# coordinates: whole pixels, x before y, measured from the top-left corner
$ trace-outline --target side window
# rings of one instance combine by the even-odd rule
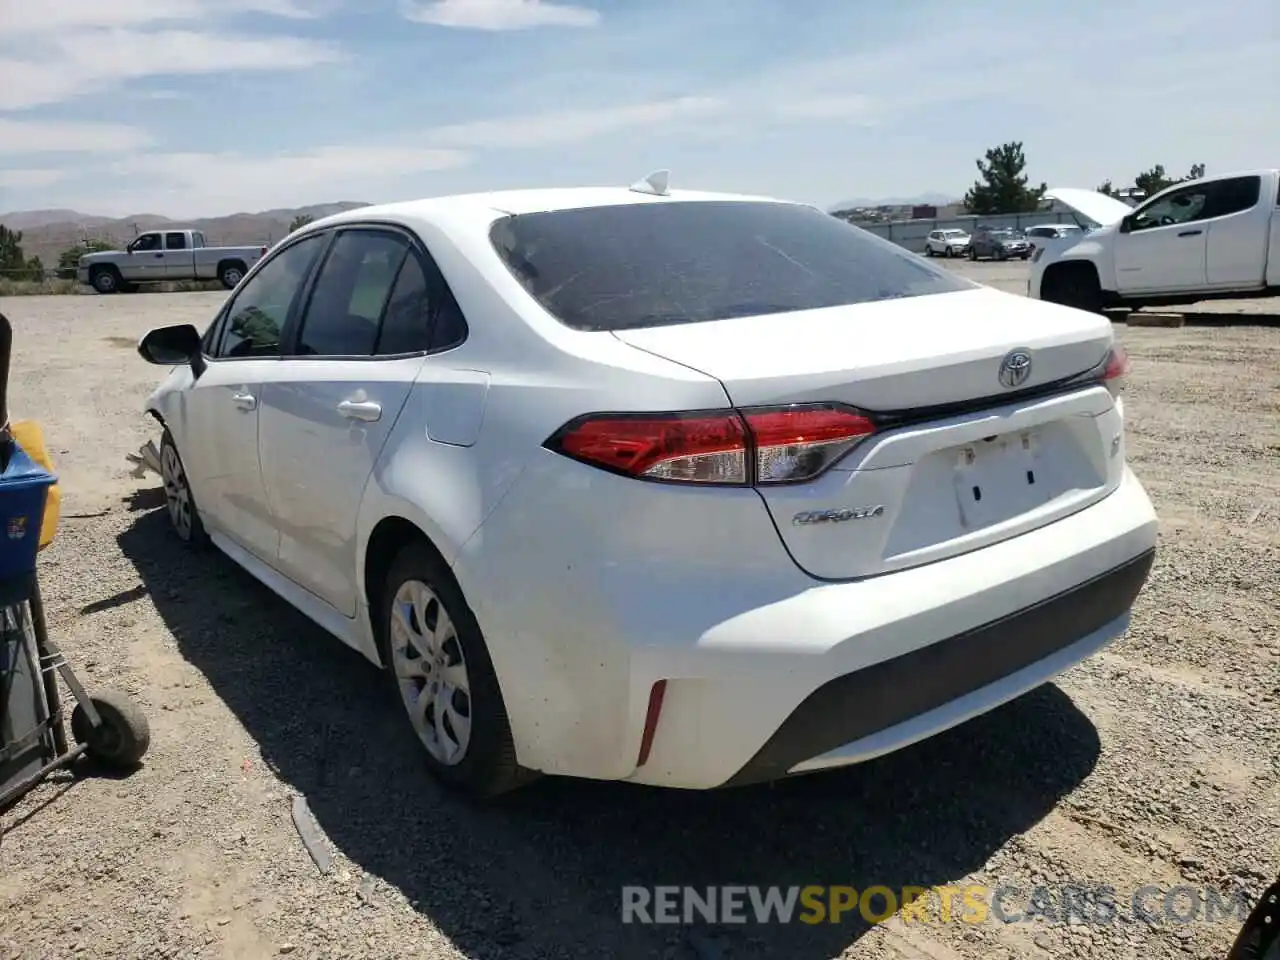
[[[1132,233],[1157,227],[1181,224],[1204,219],[1208,215],[1207,210],[1209,190],[1207,185],[1198,185],[1180,189],[1148,206],[1135,214],[1132,223]]]
[[[223,358],[272,357],[280,355],[280,337],[291,308],[308,274],[313,261],[328,239],[326,234],[315,234],[287,247],[270,259],[246,282],[228,308],[227,320],[223,325],[225,330],[216,356]]]
[[[148,233],[140,236],[133,242],[131,249],[137,252],[157,251],[161,250],[161,235],[157,233]]]
[[[409,248],[406,240],[396,233],[366,230],[347,230],[338,236],[321,266],[301,327],[297,348],[299,356],[373,356],[383,310]]]
[[[199,232],[192,233],[192,244],[193,248],[201,248],[205,247],[205,242],[204,235]]]
[[[1217,181],[1210,184],[1207,217],[1218,217],[1246,211],[1258,204],[1261,192],[1261,176],[1246,176]]]
[[[441,301],[435,314],[430,349],[434,351],[442,351],[459,345],[467,338],[467,326],[460,307],[449,290],[445,289],[442,294]]]
[[[165,247],[169,250],[179,250],[186,249],[186,234],[179,232],[170,232],[165,234]]]
[[[425,351],[430,348],[430,298],[426,276],[418,256],[410,255],[405,259],[386,307],[375,349],[377,355],[392,355]]]

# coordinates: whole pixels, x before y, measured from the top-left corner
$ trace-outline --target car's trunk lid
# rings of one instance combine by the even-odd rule
[[[1099,365],[1113,342],[1110,323],[1102,317],[986,289],[787,314],[618,331],[619,340],[720,379],[732,404],[740,408],[810,402],[840,402],[880,417],[886,425],[815,481],[792,485],[761,485],[759,491],[794,562],[817,578],[843,579],[873,575],[955,555],[1049,523],[1102,498],[1119,483],[1123,460],[1120,416],[1107,390],[1099,386],[1051,388]],[[1016,385],[1001,379],[1002,365],[1012,353],[1030,357],[1030,372]]]

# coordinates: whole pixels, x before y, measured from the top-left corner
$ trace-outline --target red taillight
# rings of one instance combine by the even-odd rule
[[[652,748],[657,726],[661,713],[667,682],[664,678],[654,683],[651,689],[647,706],[645,722],[642,732],[642,738],[637,760],[637,766],[644,766],[648,761]]]
[[[1123,346],[1117,343],[1112,346],[1105,363],[1102,379],[1113,396],[1118,396],[1123,388],[1125,380],[1131,369],[1130,360]]]
[[[577,418],[547,441],[548,448],[594,466],[634,477],[671,482],[716,484],[781,483],[805,481],[818,475],[876,428],[869,418],[835,405],[796,405],[782,408],[651,414],[603,414]]]

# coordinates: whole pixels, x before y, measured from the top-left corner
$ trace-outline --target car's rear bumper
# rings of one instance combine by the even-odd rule
[[[1147,577],[1156,554],[1152,549],[1085,583],[999,619],[909,653],[833,679],[809,695],[727,785],[739,785],[863,761],[923,739],[991,709],[1043,683],[1114,639],[1127,627],[1130,608]]]
[[[456,570],[489,642],[521,763],[549,773],[698,789],[769,779],[883,754],[962,722],[1041,684],[1122,633],[1151,563],[1158,523],[1148,497],[1131,472],[1106,499],[1047,526],[960,556],[865,580],[827,583],[802,575],[782,550],[763,510],[725,508],[732,496],[670,491],[687,515],[677,533],[653,514],[653,487],[549,460],[527,473],[459,556]],[[663,689],[647,761],[637,764],[656,683]],[[562,516],[557,537],[529,542],[532,519]],[[727,553],[735,562],[711,563]]]

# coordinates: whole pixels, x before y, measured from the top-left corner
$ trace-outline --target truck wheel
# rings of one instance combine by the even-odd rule
[[[98,267],[91,272],[90,281],[95,290],[101,294],[111,294],[120,291],[122,280],[116,267]]]
[[[1102,292],[1096,271],[1088,264],[1068,264],[1051,266],[1043,278],[1041,288],[1042,299],[1094,313],[1100,313],[1102,309]]]
[[[245,267],[242,263],[236,262],[230,262],[219,265],[219,280],[226,289],[231,290],[235,288],[243,278],[246,271]]]

